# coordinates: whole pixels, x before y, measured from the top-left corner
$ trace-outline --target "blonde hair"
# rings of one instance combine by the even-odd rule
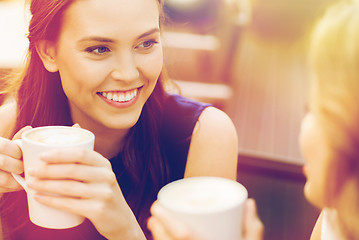
[[[323,130],[324,135],[331,153],[329,161],[333,161],[337,167],[332,174],[336,185],[327,188],[335,188],[334,192],[341,195],[337,200],[338,211],[344,230],[345,228],[350,239],[357,239],[351,237],[359,235],[359,226],[356,226],[359,221],[359,210],[358,206],[359,194],[359,100],[359,1],[340,1],[328,9],[325,14],[316,25],[312,35],[312,40],[310,48],[310,61],[313,72],[311,86],[310,100],[309,104],[312,112],[318,120]],[[347,187],[342,185],[343,182],[348,183]]]

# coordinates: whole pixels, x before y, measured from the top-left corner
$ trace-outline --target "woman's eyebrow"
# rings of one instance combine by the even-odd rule
[[[158,27],[154,27],[156,28],[151,29],[148,31],[138,36],[137,39],[140,39],[145,37],[154,33],[160,32],[160,29]]]
[[[89,36],[84,38],[83,38],[78,41],[79,43],[83,42],[94,41],[108,43],[112,43],[116,41],[108,38],[107,38],[96,36]],[[156,27],[156,28],[151,29],[148,31],[138,36],[137,39],[140,39],[157,32],[160,32],[160,29]]]
[[[106,38],[95,36],[91,36],[83,38],[78,41],[79,43],[83,42],[94,41],[100,42],[111,43],[115,42],[114,40]]]

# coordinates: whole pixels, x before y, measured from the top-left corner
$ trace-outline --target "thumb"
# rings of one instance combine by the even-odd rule
[[[256,203],[254,199],[248,199],[245,204],[245,207],[243,219],[243,239],[246,240],[261,240],[263,239],[264,231],[264,227],[258,215],[257,210]]]
[[[76,123],[71,127],[80,128],[82,127],[77,123]]]
[[[23,133],[33,128],[30,126],[26,126],[24,127],[17,132],[12,139],[12,140],[21,139]]]

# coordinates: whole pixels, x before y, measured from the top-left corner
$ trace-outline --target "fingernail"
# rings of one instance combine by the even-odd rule
[[[40,159],[45,161],[49,159],[50,158],[50,154],[47,152],[45,152],[40,155]]]
[[[154,214],[162,215],[163,213],[162,208],[158,205],[160,204],[155,203],[157,204],[153,204],[151,208],[151,212]]]
[[[28,173],[31,175],[36,175],[38,171],[37,170],[36,168],[30,168],[29,170],[28,168]]]
[[[45,199],[45,196],[38,193],[37,192],[34,196],[35,200],[40,201],[40,202],[44,200],[42,199]]]
[[[36,185],[35,184],[33,180],[27,180],[26,183],[27,187],[32,188]]]

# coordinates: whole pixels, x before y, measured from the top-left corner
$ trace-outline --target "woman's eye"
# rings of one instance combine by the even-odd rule
[[[108,47],[102,46],[93,46],[95,47],[90,47],[86,49],[86,52],[92,53],[98,55],[102,55],[108,52],[110,52],[110,49]]]
[[[144,49],[146,50],[151,48],[156,44],[158,44],[158,41],[154,40],[147,40],[149,41],[145,41],[140,44],[137,46],[135,47],[138,49]]]

